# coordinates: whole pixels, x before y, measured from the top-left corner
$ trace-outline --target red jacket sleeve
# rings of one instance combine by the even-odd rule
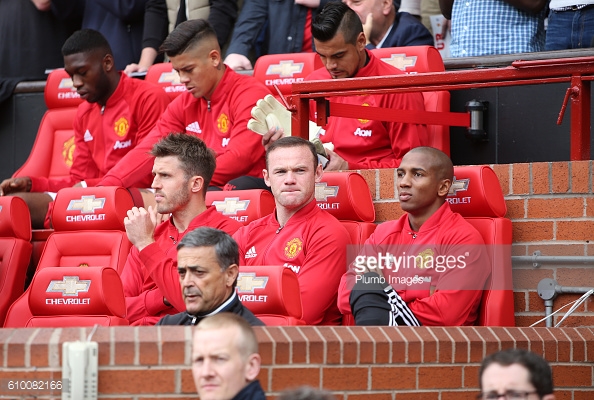
[[[218,186],[222,186],[233,179],[247,174],[253,169],[255,164],[264,160],[265,149],[262,145],[262,136],[253,132],[247,128],[247,124],[251,117],[251,111],[258,100],[266,96],[269,92],[265,87],[255,86],[249,86],[241,93],[236,93],[230,105],[230,110],[233,110],[231,134],[229,144],[224,153],[218,156],[216,160],[217,166],[211,182],[212,185]]]

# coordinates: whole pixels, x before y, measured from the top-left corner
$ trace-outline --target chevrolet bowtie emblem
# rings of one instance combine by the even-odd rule
[[[238,211],[244,211],[248,208],[250,201],[248,200],[240,200],[238,196],[233,198],[226,198],[222,201],[213,201],[212,205],[214,205],[218,212],[222,212],[223,215],[236,215]]]
[[[67,208],[68,211],[80,210],[84,214],[90,213],[94,213],[96,209],[100,209],[103,208],[106,200],[105,198],[97,198],[93,195],[88,196],[82,196],[81,199],[75,200],[71,200]]]
[[[69,89],[73,91],[77,90],[73,87],[73,82],[71,78],[62,78],[59,84],[58,88],[61,89]]]
[[[383,61],[403,71],[405,71],[407,67],[416,65],[417,56],[408,57],[404,54],[393,54],[388,58],[382,58],[382,62]]]
[[[327,201],[328,197],[336,197],[338,193],[339,187],[337,186],[330,186],[325,182],[319,182],[321,183],[316,183],[315,188],[315,197],[317,201]]]
[[[282,61],[278,64],[269,65],[266,72],[266,75],[271,75],[276,74],[283,78],[291,77],[296,73],[300,73],[303,71],[304,63],[294,63],[293,60],[286,60]]]
[[[255,273],[239,273],[237,281],[237,291],[240,293],[254,293],[254,289],[265,289],[269,277],[257,277]]]
[[[50,281],[49,285],[46,292],[61,292],[63,296],[78,296],[78,292],[88,292],[89,288],[90,288],[91,280],[79,280],[79,276],[64,276],[62,280],[54,280]]]
[[[455,176],[454,176],[452,184],[448,193],[448,196],[454,196],[456,195],[458,191],[466,191],[468,188],[469,183],[469,179],[463,179],[457,180]]]
[[[179,75],[176,71],[173,71],[169,72],[163,72],[159,78],[158,83],[166,83],[177,84],[175,85],[181,84]]]

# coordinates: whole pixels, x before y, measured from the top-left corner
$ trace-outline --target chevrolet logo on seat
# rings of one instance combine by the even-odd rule
[[[236,285],[238,293],[254,293],[254,289],[263,289],[267,286],[268,277],[257,277],[255,273],[243,273],[239,272],[237,280],[237,285]]]
[[[70,78],[62,78],[59,84],[58,88],[61,89],[69,89],[73,91],[76,91],[76,88],[74,88],[72,79]]]
[[[240,200],[238,196],[233,198],[226,198],[222,201],[213,201],[211,205],[215,206],[218,212],[222,212],[223,215],[236,215],[239,211],[243,211],[247,210],[248,206],[249,206],[250,200]]]
[[[93,195],[89,196],[82,196],[81,199],[75,200],[71,200],[67,208],[68,211],[80,210],[82,214],[94,213],[96,209],[103,209],[106,199],[104,198],[97,198]]]
[[[276,74],[283,78],[288,77],[292,77],[296,73],[300,73],[303,71],[304,63],[294,63],[293,60],[286,60],[282,61],[278,64],[269,65],[266,72],[266,75],[272,75]]]
[[[455,176],[454,176],[452,185],[451,186],[448,193],[448,196],[456,196],[458,191],[466,191],[468,188],[469,183],[469,179],[463,179],[457,180]]]
[[[61,292],[63,296],[78,296],[78,292],[88,292],[89,288],[90,288],[91,280],[79,280],[79,276],[64,276],[62,280],[54,280],[50,281],[49,285],[46,292]]]
[[[405,71],[407,67],[413,66],[416,64],[417,56],[406,57],[406,54],[393,54],[388,58],[382,58],[381,60],[403,71]]]
[[[176,71],[173,71],[169,72],[163,72],[159,78],[158,83],[169,83],[174,84],[176,85],[181,84],[179,75]]]
[[[328,197],[336,197],[338,193],[339,187],[337,186],[330,186],[325,182],[320,182],[315,184],[315,197],[317,201],[327,201]]]

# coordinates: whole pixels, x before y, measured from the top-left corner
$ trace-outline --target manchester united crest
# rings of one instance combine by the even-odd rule
[[[115,122],[114,127],[115,133],[120,137],[124,137],[128,133],[129,127],[129,123],[126,118],[122,117]]]
[[[432,249],[426,249],[418,254],[416,258],[415,256],[416,267],[420,269],[426,268],[429,265],[431,269],[433,265],[433,261],[434,253]]]
[[[74,136],[72,136],[63,143],[62,155],[63,157],[64,163],[69,167],[71,167],[73,163],[73,155],[75,147],[74,138]]]
[[[363,124],[367,123],[370,121],[367,119],[359,119],[357,120]],[[367,107],[369,107],[369,104],[367,103],[363,103],[362,106]]]
[[[229,119],[227,115],[223,113],[221,113],[218,118],[217,121],[217,126],[220,132],[224,134],[226,134],[229,130]]]
[[[287,242],[287,243],[284,250],[286,258],[293,259],[302,251],[302,246],[303,244],[302,240],[298,238],[294,238]]]

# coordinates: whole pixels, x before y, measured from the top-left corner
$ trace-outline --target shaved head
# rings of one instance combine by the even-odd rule
[[[443,152],[433,147],[417,147],[410,150],[404,157],[409,154],[424,154],[428,163],[430,168],[436,173],[436,177],[440,180],[445,179],[453,180],[454,172],[453,164],[450,158]]]

